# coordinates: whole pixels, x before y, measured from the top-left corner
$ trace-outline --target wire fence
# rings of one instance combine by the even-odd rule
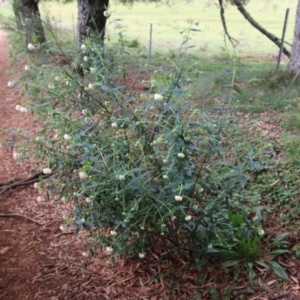
[[[129,46],[140,48],[144,47],[145,51],[150,56],[158,52],[167,52],[172,53],[177,51],[185,37],[180,32],[186,25],[184,17],[179,15],[178,22],[174,22],[174,14],[171,10],[170,17],[166,14],[163,21],[159,12],[152,22],[147,22],[150,18],[151,12],[136,16],[133,21],[134,13],[121,15],[114,19],[109,19],[107,23],[106,35],[112,41],[116,41],[119,36],[118,32],[122,32]],[[232,15],[232,10],[230,10],[227,17],[227,25],[230,33],[238,42],[235,46],[236,54],[252,56],[258,55],[267,56],[276,59],[280,49],[266,37],[251,25],[240,15],[237,17]],[[199,16],[199,28],[201,32],[190,36],[189,45],[194,47],[189,50],[192,54],[200,55],[222,53],[233,51],[229,41],[225,39],[221,21],[218,15],[218,10],[216,9],[213,14],[209,11],[213,18],[205,17],[205,9]],[[266,10],[253,12],[253,16],[265,29],[274,34],[281,40],[285,19],[286,9],[264,9]],[[53,24],[63,33],[66,29],[71,33],[74,40],[76,40],[77,22],[77,12],[72,12],[67,19],[64,16],[66,11],[56,11],[55,16],[51,18]],[[295,9],[293,8],[286,23],[285,47],[290,50],[293,38],[295,19],[294,15]],[[273,13],[275,17],[270,17]],[[124,16],[124,20],[119,20]]]

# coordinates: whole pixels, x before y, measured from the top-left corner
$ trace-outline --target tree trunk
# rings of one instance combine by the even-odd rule
[[[251,25],[257,29],[263,34],[267,37],[280,48],[281,46],[281,42],[279,38],[269,32],[265,29],[258,23],[254,20],[244,7],[241,0],[232,0],[232,2],[236,5],[238,9],[245,18],[246,20],[250,22]],[[283,48],[283,52],[286,56],[290,57],[290,54],[288,50],[284,47]]]
[[[104,16],[104,12],[108,6],[110,0],[77,0],[78,6],[78,18],[77,39],[77,43],[78,49],[86,38],[91,38],[98,42],[103,43],[105,35],[105,27],[107,18]]]
[[[298,0],[298,3],[296,15],[296,20],[294,32],[294,36],[292,48],[290,57],[290,61],[288,67],[288,71],[298,76],[300,73],[300,0]]]
[[[12,4],[12,6],[14,13],[16,21],[17,28],[20,32],[21,31],[24,29],[22,25],[21,12],[20,10],[22,5],[20,0],[14,0]]]
[[[26,45],[30,44],[28,43],[37,44],[35,43],[41,44],[46,41],[41,19],[37,0],[14,0],[14,11],[18,22],[19,15],[26,35]]]

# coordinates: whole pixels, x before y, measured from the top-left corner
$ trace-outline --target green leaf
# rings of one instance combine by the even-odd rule
[[[235,265],[240,261],[238,260],[230,260],[232,261],[228,261],[222,264],[221,265],[222,269],[223,268],[231,267]]]
[[[275,250],[274,250],[269,254],[274,255],[280,255],[286,253],[287,253],[291,252],[285,249],[277,249]]]
[[[252,285],[254,284],[254,281],[255,273],[253,269],[253,266],[249,266],[249,271],[248,276],[249,280]]]
[[[261,261],[255,261],[255,263],[269,269],[269,267],[265,262]]]
[[[237,86],[234,85],[233,88],[238,94],[243,95],[243,91]]]
[[[284,243],[284,244],[288,242],[282,240],[290,233],[283,233],[279,235],[273,240],[273,241],[270,246],[271,246],[271,248],[278,245],[282,243]]]
[[[268,262],[268,263],[270,267],[276,274],[278,276],[284,280],[287,281],[289,281],[288,275],[287,274],[283,268],[276,262],[275,261],[272,261]]]

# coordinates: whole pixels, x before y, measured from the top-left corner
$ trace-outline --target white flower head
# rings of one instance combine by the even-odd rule
[[[90,67],[90,71],[93,73],[96,72],[96,68],[92,67]]]
[[[50,89],[54,89],[54,85],[50,83],[49,85],[48,83],[48,88]]]
[[[52,169],[48,168],[44,168],[43,170],[43,174],[47,175],[52,173]]]
[[[119,174],[118,179],[121,181],[125,180],[125,175],[120,175]]]
[[[90,83],[88,86],[89,89],[93,89],[93,84]]]
[[[30,71],[31,70],[30,66],[26,65],[24,67],[25,72],[26,71]]]
[[[60,81],[60,77],[58,76],[56,76],[55,79],[55,81]]]
[[[139,258],[143,259],[145,257],[145,253],[139,253]]]
[[[64,134],[64,139],[66,140],[70,140],[71,138],[71,136],[67,134]]]
[[[82,256],[87,257],[89,256],[89,253],[87,252],[82,252]]]
[[[64,232],[66,229],[63,225],[60,225],[59,229]]]
[[[110,254],[113,252],[113,248],[111,247],[106,247],[106,251]]]
[[[183,199],[183,197],[179,195],[175,195],[175,200],[178,201],[182,201]]]
[[[163,96],[160,94],[155,94],[154,96],[154,100],[158,101],[162,101],[163,100]]]
[[[20,158],[20,154],[16,152],[14,154],[13,152],[13,157],[16,161],[17,160]]]
[[[163,159],[163,163],[166,164],[168,163],[168,160],[167,159]]]
[[[84,56],[83,60],[86,61],[88,61],[88,57],[86,56]]]
[[[70,81],[66,80],[68,81],[65,81],[66,86],[67,85],[70,85]]]
[[[15,108],[17,111],[20,111],[21,106],[20,105],[16,105]]]
[[[163,175],[163,179],[168,179],[168,175]]]
[[[66,202],[67,200],[67,198],[66,197],[62,197],[61,200],[62,202]]]
[[[19,111],[23,113],[27,113],[28,111],[29,110],[25,107],[21,107],[20,106]]]
[[[93,200],[91,198],[87,198],[84,200],[88,203],[92,203]]]
[[[207,247],[209,249],[213,248],[212,247],[212,244],[210,242]]]
[[[187,215],[185,218],[186,221],[189,221],[193,218],[189,215]]]
[[[83,180],[87,179],[88,178],[88,174],[86,172],[82,171],[80,171],[79,173],[78,171],[79,178]]]
[[[86,45],[84,44],[81,45],[81,50],[85,51],[86,49]]]
[[[33,185],[35,189],[40,189],[40,184],[37,182],[35,182],[34,185]]]
[[[112,128],[117,128],[118,126],[117,122],[113,122],[111,125]]]
[[[9,81],[7,84],[8,87],[14,87],[15,84],[13,83],[15,82]]]
[[[262,236],[263,234],[264,236],[264,232],[265,233],[263,229],[260,229],[258,232],[258,234]]]
[[[42,196],[38,196],[37,198],[37,202],[44,202],[44,198]]]
[[[31,51],[35,50],[35,46],[31,43],[29,43],[27,47],[29,48],[27,49]]]
[[[177,154],[178,158],[184,158],[186,156],[182,153],[179,153]]]
[[[111,236],[116,236],[117,234],[117,232],[113,230],[111,230],[110,233]]]

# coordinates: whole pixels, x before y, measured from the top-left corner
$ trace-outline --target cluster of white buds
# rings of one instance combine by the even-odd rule
[[[27,113],[28,111],[29,110],[25,107],[19,106],[21,105],[16,105],[15,109],[18,111],[22,112],[23,113]]]

